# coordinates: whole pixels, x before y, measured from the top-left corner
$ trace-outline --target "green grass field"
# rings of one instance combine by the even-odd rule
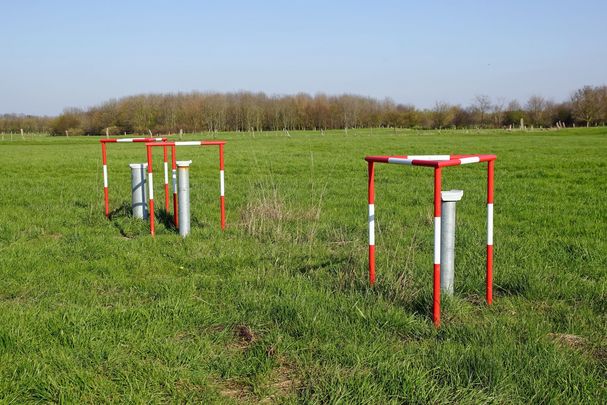
[[[217,154],[215,149],[179,148],[178,159],[192,159],[192,235],[185,240],[159,222],[155,239],[150,238],[147,225],[128,216],[130,180],[127,163],[144,161],[145,151],[141,145],[109,145],[111,221],[103,216],[101,156],[98,138],[41,138],[1,142],[0,150],[0,400],[5,403],[50,402],[154,402],[479,403],[607,403],[607,128],[540,132],[369,130],[279,133],[221,134],[216,138],[226,140],[226,180],[227,230],[219,231]],[[367,166],[363,159],[366,154],[433,154],[438,153],[496,153],[494,306],[484,305],[485,205],[486,165],[472,165],[443,170],[443,189],[460,188],[466,191],[458,207],[458,225],[455,298],[443,301],[443,326],[437,330],[431,322],[432,246],[432,169],[379,164],[376,170],[377,260],[378,283],[371,289],[367,281]],[[160,150],[156,150],[156,205],[163,201]]]

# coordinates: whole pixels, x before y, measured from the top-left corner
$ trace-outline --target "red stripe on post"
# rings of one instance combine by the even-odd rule
[[[434,173],[434,217],[441,217],[441,168],[435,168]]]
[[[369,245],[369,282],[372,287],[375,283],[376,279],[375,274],[375,246],[373,245]]]
[[[388,163],[389,156],[368,156],[364,159],[368,162],[373,162]]]
[[[488,167],[487,188],[487,203],[493,203],[494,199],[494,160],[490,160],[489,162],[488,160]]]
[[[433,321],[435,326],[438,327],[440,326],[440,264],[434,264],[433,269]]]
[[[375,195],[374,188],[374,162],[369,160],[368,165],[368,203],[370,204],[374,204]]]
[[[488,305],[492,305],[492,288],[493,270],[492,272],[493,264],[493,245],[487,245],[487,262],[486,285],[486,300]]]
[[[147,161],[148,165],[147,169],[148,173],[151,173],[152,171],[152,148],[150,145],[146,145],[147,149]]]
[[[220,170],[223,170],[224,168],[224,144],[222,143],[220,144],[219,145],[219,158]]]
[[[225,230],[225,200],[224,196],[220,196],[220,202],[221,220],[221,229],[224,230]]]
[[[109,217],[110,213],[109,212],[109,192],[107,187],[104,187],[104,197],[105,213],[106,217]]]
[[[149,199],[149,208],[150,214],[149,212],[150,218],[150,232],[152,236],[155,236],[155,226],[154,207],[154,201],[153,199]]]

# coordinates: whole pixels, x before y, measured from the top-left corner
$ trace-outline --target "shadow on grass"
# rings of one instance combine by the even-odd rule
[[[112,220],[116,218],[127,217],[131,216],[132,208],[131,204],[126,203],[128,202],[123,202],[119,207],[113,210],[109,213],[108,220]]]
[[[297,266],[297,271],[302,274],[305,274],[316,271],[340,271],[343,264],[349,261],[347,257],[337,258],[327,259],[319,263],[305,263]],[[338,266],[338,268],[335,267]]]
[[[148,226],[148,219],[142,220],[132,217],[132,205],[124,201],[119,207],[110,212],[108,218],[119,231],[122,236],[128,239],[145,234],[142,229]],[[157,223],[163,225],[169,231],[177,233],[178,231],[174,223],[173,215],[164,209],[155,210],[155,218]]]
[[[165,228],[174,232],[178,232],[178,230],[175,226],[174,221],[174,217],[172,213],[168,212],[164,209],[159,209],[156,213],[155,217],[158,223],[162,223],[165,227]]]

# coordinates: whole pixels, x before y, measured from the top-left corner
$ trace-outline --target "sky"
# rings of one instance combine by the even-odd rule
[[[275,95],[299,93],[356,94],[429,108],[439,101],[469,106],[477,95],[488,95],[494,100],[517,99],[523,103],[533,94],[563,102],[580,86],[607,84],[607,0],[416,1],[356,0],[212,1],[84,1],[0,0],[0,113],[55,115],[67,107],[88,108],[113,98],[143,93],[205,91],[261,91]]]

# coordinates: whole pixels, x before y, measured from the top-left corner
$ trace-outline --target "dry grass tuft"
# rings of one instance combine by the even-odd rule
[[[548,336],[550,338],[556,343],[560,345],[575,349],[583,349],[587,347],[588,343],[587,339],[580,336],[571,334],[553,333],[549,333]]]

